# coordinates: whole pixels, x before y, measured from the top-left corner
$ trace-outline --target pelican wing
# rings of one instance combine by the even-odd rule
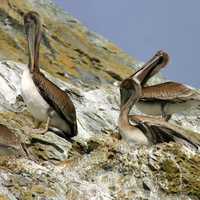
[[[46,78],[42,73],[38,72],[33,74],[33,79],[39,91],[39,92],[42,96],[48,103],[58,114],[60,117],[64,119],[69,126],[71,131],[69,137],[73,137],[73,136],[77,135],[77,130],[76,113],[75,108],[73,103],[67,94],[58,87],[53,83]]]
[[[185,135],[184,129],[181,128],[177,126],[171,124],[167,122],[162,119],[157,119],[159,118],[144,116],[136,115],[133,115],[129,116],[129,119],[134,121],[138,126],[150,140],[153,144],[165,142],[169,142],[171,141],[183,144],[187,146],[194,147],[192,148],[198,149],[198,147],[199,145],[194,142],[193,142],[191,138],[187,138]]]
[[[151,144],[155,144],[164,142],[168,142],[172,141],[175,142],[175,141],[172,135],[167,132],[163,134],[159,129],[162,123],[161,124],[155,121],[157,121],[157,120],[150,117],[150,118],[147,117],[143,118],[143,116],[135,115],[132,115],[128,117],[130,122],[134,121],[136,125],[146,136]],[[152,122],[151,120],[152,118]]]
[[[188,86],[186,86],[186,85],[174,82],[166,82],[164,83],[163,83],[151,86],[143,87],[142,91],[142,95],[140,99],[142,101],[166,100],[174,102],[183,102],[189,99],[191,99],[196,100],[196,99],[200,100],[200,94]]]
[[[163,126],[152,125],[151,127],[152,131],[153,132],[157,134],[155,135],[161,136],[161,138],[165,140],[167,139],[169,141],[165,141],[168,142],[172,141],[183,144],[184,145],[192,147],[198,150],[198,145],[196,144],[192,141],[186,137],[182,134],[173,129]]]

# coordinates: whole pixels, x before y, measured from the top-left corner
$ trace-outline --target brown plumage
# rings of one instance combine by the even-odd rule
[[[137,78],[133,77],[134,78],[126,80],[126,87],[125,84],[123,90],[124,92],[120,95],[126,94],[125,90],[128,90],[128,96],[122,97],[120,98],[124,100],[121,104],[120,109],[120,113],[118,121],[118,125],[122,138],[126,140],[129,144],[133,143],[149,145],[166,142],[175,142],[183,144],[196,150],[198,149],[198,145],[190,139],[185,136],[185,132],[180,128],[174,125],[172,125],[162,119],[155,118],[142,116],[132,115],[128,115],[133,105],[138,101],[141,94],[141,87],[140,83]]]
[[[145,134],[151,142],[151,144],[155,144],[165,142],[171,142],[171,141],[183,144],[189,147],[191,147],[197,150],[200,146],[197,144],[200,142],[195,139],[195,133],[191,134],[188,134],[189,131],[182,128],[178,126],[165,121],[164,119],[147,116],[137,115],[129,115],[129,118],[130,122],[136,123],[138,127],[139,128],[145,132]]]
[[[169,55],[165,52],[161,50],[158,50],[155,55],[148,61],[139,69],[129,77],[128,78],[136,78],[140,81],[142,88],[146,84],[148,80],[156,74],[169,63]],[[123,82],[122,83],[123,85]]]
[[[146,86],[146,82],[162,68],[166,66],[169,61],[169,57],[167,53],[162,51],[158,51],[153,58],[148,61],[144,66],[122,82],[121,85],[126,85],[126,81],[131,78],[136,78],[140,81],[142,88],[142,94],[139,100],[135,106],[144,113],[150,115],[162,115],[165,120],[169,120],[172,114],[178,112],[185,110],[191,107],[191,106],[195,106],[200,104],[200,94],[192,88],[186,85],[179,83],[170,81],[163,83],[150,86]]]
[[[41,40],[41,24],[39,14],[35,12],[31,11],[24,16],[24,24],[28,42],[29,58],[29,62],[28,69],[24,70],[22,78],[22,95],[27,106],[29,110],[33,115],[33,116],[41,121],[47,120],[47,130],[49,125],[59,129],[63,132],[66,139],[77,135],[78,131],[77,130],[76,111],[73,103],[67,93],[63,91],[57,86],[49,80],[40,72],[39,63],[39,48]]]
[[[172,114],[174,113],[183,111],[188,109],[192,107],[192,106],[196,106],[200,104],[200,94],[192,88],[186,85],[179,83],[169,81],[171,82],[167,82],[155,85],[144,87],[142,89],[142,95],[140,99],[136,105],[138,109],[142,111],[143,113],[151,115],[162,115],[162,117],[166,119],[164,120],[168,120],[170,119]]]
[[[73,103],[68,95],[64,91],[59,88],[45,77],[42,73],[38,72],[35,72],[33,75],[33,80],[35,84],[36,84],[39,91],[43,98],[47,101],[51,108],[49,108],[55,110],[60,117],[66,121],[70,128],[69,132],[67,133],[67,137],[71,137],[76,136],[78,132],[77,131],[76,111]]]
[[[128,98],[131,96],[132,86],[130,79],[135,79],[137,78],[141,85],[142,86],[144,86],[148,80],[150,78],[153,76],[168,63],[169,59],[168,54],[163,51],[160,50],[146,63],[139,69],[133,74],[127,78],[122,81],[120,85],[120,90],[121,96],[120,94],[121,102],[122,105],[125,100],[124,98]],[[126,90],[123,89],[126,88]],[[129,88],[130,90],[127,89]]]
[[[167,82],[150,86],[142,88],[142,95],[140,99],[140,100],[145,101],[163,100],[166,101],[166,100],[172,102],[183,102],[189,100],[187,99],[194,100],[200,100],[200,95],[196,91],[189,87],[179,83],[173,82],[169,81],[171,82]]]

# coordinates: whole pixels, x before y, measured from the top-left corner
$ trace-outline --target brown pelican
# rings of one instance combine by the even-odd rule
[[[39,66],[39,48],[41,40],[41,24],[39,14],[32,11],[27,13],[24,17],[25,32],[26,32],[28,42],[29,62],[27,69],[24,70],[21,83],[22,93],[23,98],[29,110],[35,118],[41,121],[47,121],[46,128],[38,132],[44,133],[48,130],[49,126],[57,128],[63,132],[65,138],[69,138],[77,135],[77,130],[76,113],[74,105],[68,95],[53,83],[46,78],[40,71]],[[37,132],[37,129],[34,130]]]
[[[142,89],[140,83],[137,78],[131,77],[133,78],[128,80],[130,81],[126,81],[126,85],[124,85],[123,92],[124,97],[120,98],[124,101],[121,102],[120,113],[118,121],[118,125],[121,136],[125,140],[130,144],[141,144],[148,145],[171,141],[180,143],[198,150],[198,145],[189,139],[184,136],[184,131],[183,130],[172,125],[162,119],[160,119],[149,117],[145,117],[133,115],[128,115],[133,105],[136,104],[140,97]]]
[[[136,105],[139,110],[146,114],[153,115],[160,115],[167,120],[169,120],[172,114],[178,112],[185,110],[191,107],[191,106],[195,106],[200,104],[200,94],[189,86],[180,83],[169,81],[164,83],[158,84],[151,86],[145,86],[145,83],[163,67],[168,63],[169,57],[167,53],[162,51],[158,51],[154,57],[149,61],[140,69],[133,74],[128,79],[135,77],[139,80],[142,86],[142,94],[139,100]],[[152,67],[153,71],[147,69]],[[122,85],[126,79],[120,84]],[[149,71],[147,75],[146,71]]]

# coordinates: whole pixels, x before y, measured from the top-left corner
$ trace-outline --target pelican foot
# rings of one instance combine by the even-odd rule
[[[24,127],[23,128],[24,132],[38,134],[45,134],[48,130],[47,131],[45,126],[45,128],[34,128],[36,129],[26,126]]]
[[[50,118],[48,117],[45,127],[46,128],[35,128],[37,129],[31,128],[27,126],[26,126],[22,129],[26,132],[37,134],[42,134],[42,135],[46,133],[49,129]]]

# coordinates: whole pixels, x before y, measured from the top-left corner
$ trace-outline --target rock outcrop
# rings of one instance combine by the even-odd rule
[[[141,63],[130,57],[113,44],[100,36],[90,31],[77,20],[57,7],[49,0],[38,1],[34,0],[2,0],[0,6],[0,113],[0,170],[0,199],[5,200],[27,199],[70,200],[83,200],[100,199],[105,200],[146,199],[150,200],[161,199],[172,200],[178,199],[193,200],[200,199],[200,154],[178,144],[173,143],[156,145],[148,148],[143,146],[130,147],[123,141],[119,139],[117,127],[117,120],[119,112],[119,96],[118,85],[121,80],[131,74]],[[43,30],[40,61],[43,72],[47,77],[70,95],[77,109],[79,135],[69,142],[49,131],[44,135],[36,135],[27,131],[26,127],[37,128],[38,122],[28,112],[21,96],[20,83],[22,72],[28,61],[23,23],[23,14],[31,10],[39,12],[43,21]],[[188,134],[200,143],[200,112],[198,108],[194,108],[184,113],[175,114],[170,122],[178,124],[188,129]],[[163,80],[157,76],[150,81],[156,83]],[[132,112],[139,113],[135,108]]]

